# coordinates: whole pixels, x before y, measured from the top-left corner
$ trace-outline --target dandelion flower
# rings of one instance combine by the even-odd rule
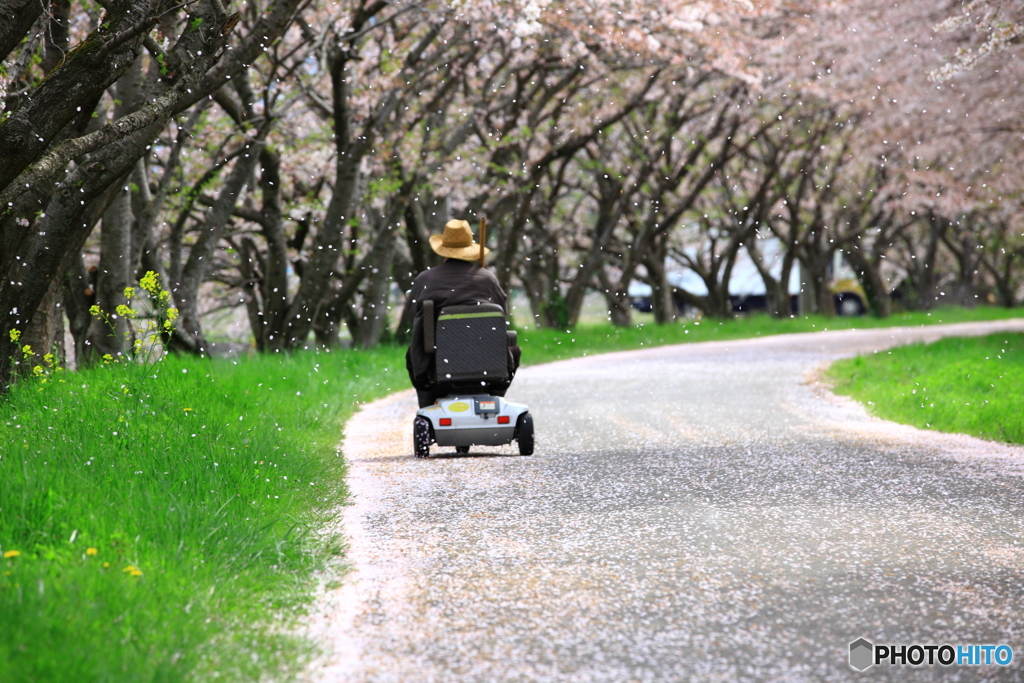
[[[134,565],[127,565],[122,571],[125,573],[130,573],[138,570],[137,569]]]
[[[110,563],[108,562],[103,562],[102,568],[108,568],[110,567]]]
[[[17,550],[9,550],[4,552],[3,557],[8,559],[13,558],[18,556],[22,553]]]
[[[94,547],[90,547],[86,549],[86,555],[90,556],[94,556],[98,553],[98,549]]]
[[[131,576],[135,577],[142,576],[143,572],[135,567],[130,573]]]

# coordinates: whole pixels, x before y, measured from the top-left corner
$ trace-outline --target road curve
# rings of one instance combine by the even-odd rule
[[[537,455],[521,458],[510,448],[419,461],[410,456],[414,396],[407,391],[368,405],[348,423],[344,445],[353,504],[341,516],[352,571],[323,595],[307,627],[324,652],[307,673],[313,681],[696,681],[1023,680],[1024,542],[1024,449],[901,426],[869,417],[857,403],[831,395],[815,378],[834,359],[914,341],[1024,329],[1021,321],[801,334],[655,348],[559,362],[522,370],[508,397],[529,404],[537,427]],[[861,675],[847,665],[848,644],[861,636],[876,643],[1009,643],[1017,655],[1010,667],[874,667]]]

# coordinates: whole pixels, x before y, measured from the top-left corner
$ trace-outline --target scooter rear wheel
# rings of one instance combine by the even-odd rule
[[[430,433],[430,423],[428,419],[418,415],[414,420],[413,436],[415,457],[420,458],[425,458],[429,456],[429,448],[432,440]]]
[[[456,453],[462,455],[468,454],[470,451],[470,446],[456,446]]]
[[[516,430],[519,453],[524,456],[533,455],[534,451],[534,430],[532,416],[527,412],[520,415],[517,421],[517,428]]]

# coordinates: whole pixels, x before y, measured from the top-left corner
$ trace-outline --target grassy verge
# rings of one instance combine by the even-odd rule
[[[837,393],[848,395],[866,404],[871,412],[880,417],[926,429],[970,434],[984,438],[1012,443],[1024,443],[1024,341],[1024,335],[1003,333],[979,338],[949,338],[928,345],[918,344],[897,348],[885,353],[839,361],[830,368],[829,374],[835,383]]]
[[[336,547],[315,535],[344,497],[344,466],[336,451],[343,423],[357,404],[408,386],[401,349],[391,347],[367,352],[349,351],[249,358],[235,362],[172,358],[151,368],[112,366],[20,384],[0,405],[0,549],[7,556],[0,562],[0,681],[146,681],[286,679],[301,666],[309,645],[287,634],[286,625],[309,604],[312,573]],[[587,325],[570,333],[548,330],[522,331],[525,364],[611,351],[667,344],[852,327],[929,324],[1014,316],[1015,311],[976,309],[913,314],[886,320],[805,318],[776,321],[762,316],[727,322],[622,329]]]
[[[357,402],[373,399],[407,383],[403,376],[394,387],[390,382],[402,351],[389,348],[370,352],[314,353],[256,358],[237,362],[171,359],[146,369],[114,366],[22,383],[0,407],[0,547],[6,557],[0,561],[0,681],[112,681],[251,680],[288,677],[303,660],[304,644],[281,629],[308,600],[311,572],[330,549],[315,534],[344,495],[342,461],[336,452],[341,426]]]
[[[617,328],[607,324],[578,327],[572,331],[558,330],[525,330],[520,332],[520,343],[523,348],[523,364],[534,364],[606,352],[682,343],[726,340],[789,333],[902,326],[916,326],[1024,317],[1024,310],[983,307],[971,309],[948,307],[928,312],[902,313],[883,320],[872,317],[829,318],[809,316],[777,320],[765,315],[758,315],[726,321],[687,321],[673,325],[661,326],[646,324],[628,328]]]

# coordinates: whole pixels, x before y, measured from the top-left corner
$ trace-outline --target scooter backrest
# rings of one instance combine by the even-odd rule
[[[435,335],[436,350],[435,369],[438,382],[483,381],[503,381],[508,379],[508,340],[504,312],[501,306],[494,304],[472,304],[445,307],[438,313]]]

